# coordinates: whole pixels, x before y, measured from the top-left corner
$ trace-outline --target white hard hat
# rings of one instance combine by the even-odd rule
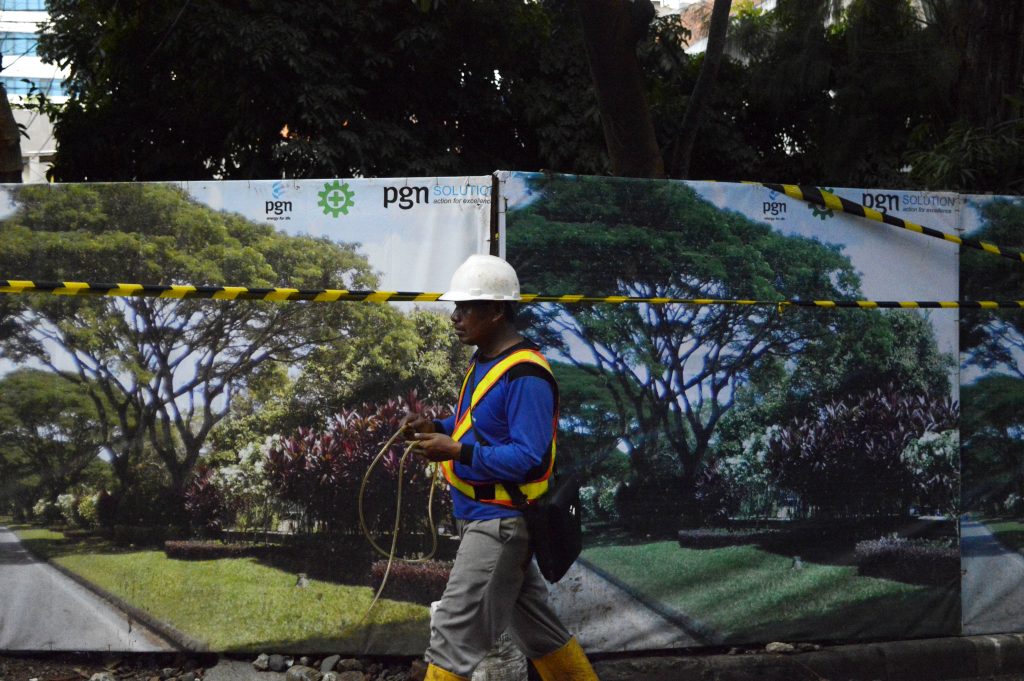
[[[445,301],[467,301],[478,300],[517,301],[521,299],[518,280],[515,270],[503,259],[489,255],[471,255],[453,274],[449,289],[439,299]]]

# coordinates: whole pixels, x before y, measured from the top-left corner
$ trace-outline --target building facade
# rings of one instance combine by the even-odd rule
[[[58,103],[67,99],[63,81],[66,75],[61,69],[40,59],[37,51],[39,31],[48,19],[46,0],[0,0],[0,51],[3,55],[0,80],[6,91],[16,122],[24,126],[25,134],[21,140],[23,171],[23,182],[45,182],[47,172],[56,150],[52,124],[45,115],[25,108],[25,101],[35,93],[44,93],[53,101]]]

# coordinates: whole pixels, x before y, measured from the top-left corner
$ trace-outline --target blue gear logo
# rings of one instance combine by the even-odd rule
[[[348,183],[341,183],[338,179],[330,183],[325,183],[323,191],[318,192],[319,200],[317,205],[322,207],[324,215],[331,215],[334,219],[343,214],[347,215],[350,208],[354,206],[354,191],[350,190]]]

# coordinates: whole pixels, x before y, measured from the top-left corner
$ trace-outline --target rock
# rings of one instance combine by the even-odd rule
[[[196,681],[196,675],[193,671],[188,671],[178,676],[178,681]]]
[[[162,679],[169,679],[176,676],[178,670],[174,668],[167,667],[162,669],[160,675]]]
[[[320,665],[320,671],[325,674],[334,670],[340,660],[340,655],[332,655],[325,658]]]
[[[416,659],[411,662],[407,675],[407,678],[411,681],[424,681],[427,668],[427,663],[421,659]]]
[[[303,657],[300,657],[297,664],[301,666],[305,666],[307,667],[311,666],[310,663],[310,658],[306,656],[301,656]]]
[[[258,671],[267,671],[269,668],[269,657],[266,653],[261,653],[252,663],[253,667]]]
[[[367,681],[367,675],[361,672],[343,672],[340,674],[338,674],[338,681]]]
[[[310,667],[302,665],[294,665],[287,670],[285,677],[285,681],[321,681],[322,675],[320,672]]]
[[[299,588],[304,588],[309,585],[310,581],[305,573],[299,573],[296,582],[295,586]]]
[[[821,649],[821,645],[807,642],[803,642],[796,645],[797,649],[801,652],[811,652],[816,651]]]
[[[347,671],[364,671],[365,669],[361,661],[354,658],[347,658],[341,660],[336,664],[335,669],[340,672]]]
[[[770,642],[765,647],[766,652],[773,653],[788,653],[793,652],[797,649],[791,644],[783,642]]]
[[[334,671],[328,671],[322,673],[321,681],[339,681],[339,674]]]
[[[287,667],[285,657],[276,653],[269,656],[268,663],[268,668],[270,671],[279,672],[284,671]]]
[[[367,681],[367,677],[363,672],[351,670],[339,673],[337,677],[337,681]]]
[[[90,681],[116,681],[115,676],[109,672],[105,671],[103,672],[99,672],[94,674],[90,677]]]

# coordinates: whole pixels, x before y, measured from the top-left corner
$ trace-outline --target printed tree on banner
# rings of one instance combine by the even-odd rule
[[[540,198],[509,215],[508,252],[526,291],[694,298],[825,299],[856,297],[860,282],[849,260],[835,247],[805,238],[783,236],[735,212],[718,210],[682,183],[555,177],[533,178],[531,188]],[[660,517],[670,524],[681,514],[698,515],[694,500],[714,431],[733,404],[736,392],[764,362],[791,357],[813,341],[831,335],[835,316],[751,306],[603,305],[558,307],[548,305],[527,307],[534,331],[547,346],[566,354],[578,368],[611,378],[606,383],[617,405],[617,431],[622,434],[638,484],[626,489],[621,499],[627,514],[631,505],[642,504],[645,510],[630,514],[637,520]]]
[[[963,426],[964,496],[968,509],[1024,516],[1024,457],[1020,455],[1024,432],[1024,310],[962,310],[960,344],[966,370],[983,372],[982,376],[963,388]],[[1024,290],[1024,264],[970,249],[964,249],[960,257],[960,288],[962,298],[976,300],[1013,300],[1021,298]],[[1018,198],[1000,197],[976,205],[983,226],[968,236],[1015,249],[1024,245],[1020,229],[1024,214],[1024,202]]]
[[[232,398],[266,363],[299,361],[315,346],[377,327],[373,306],[311,305],[128,298],[41,296],[20,300],[7,321],[15,330],[3,347],[13,360],[35,360],[83,389],[99,410],[99,435],[124,494],[153,481],[138,478],[137,463],[154,454],[164,470],[160,481],[180,506],[184,488],[212,429],[228,414]],[[169,185],[28,186],[10,190],[15,212],[0,224],[0,269],[13,279],[200,284],[244,283],[251,286],[340,287],[371,288],[377,283],[366,260],[350,245],[277,233],[273,228],[197,204],[183,191]]]

